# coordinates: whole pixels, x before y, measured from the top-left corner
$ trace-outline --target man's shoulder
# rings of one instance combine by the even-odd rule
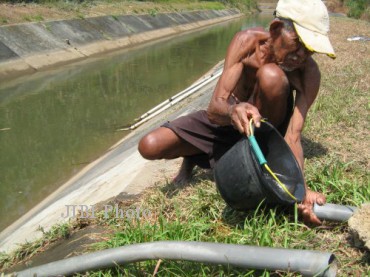
[[[235,35],[242,39],[257,39],[255,40],[267,39],[269,36],[269,32],[265,31],[264,28],[260,27],[253,27],[255,28],[250,28],[240,31]]]
[[[242,42],[242,44],[246,44],[251,46],[253,45],[260,44],[261,41],[265,41],[270,37],[270,33],[265,31],[262,27],[254,27],[256,28],[251,28],[240,31],[236,33],[234,38],[234,42],[239,41],[239,43]]]

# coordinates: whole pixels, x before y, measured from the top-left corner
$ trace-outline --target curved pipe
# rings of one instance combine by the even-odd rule
[[[314,206],[313,211],[319,219],[323,220],[336,221],[347,221],[353,214],[356,210],[358,208],[351,206],[347,206],[327,203],[327,204],[320,206],[315,203]]]
[[[215,264],[221,264],[253,269],[282,270],[290,272],[297,272],[305,276],[335,276],[337,268],[334,254],[316,251],[302,250],[294,250],[284,249],[219,243],[199,242],[162,241],[148,243],[136,244],[105,250],[61,260],[25,270],[15,274],[18,276],[46,276],[69,275],[76,273],[105,268],[140,261],[158,259],[181,260]]]

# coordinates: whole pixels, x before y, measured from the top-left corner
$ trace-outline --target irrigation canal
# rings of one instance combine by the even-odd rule
[[[244,18],[212,27],[196,32],[179,36],[101,57],[55,70],[38,73],[0,84],[0,231],[13,222],[75,174],[84,166],[97,158],[128,133],[115,131],[120,127],[128,124],[149,109],[187,87],[200,77],[217,63],[224,58],[227,47],[234,34],[239,30],[255,26],[266,26],[271,19],[270,15],[262,17]]]

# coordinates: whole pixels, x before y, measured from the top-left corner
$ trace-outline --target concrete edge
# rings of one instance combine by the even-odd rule
[[[75,62],[94,56],[130,47],[146,42],[186,32],[194,31],[208,26],[237,18],[243,16],[237,9],[217,11],[205,11],[181,13],[159,14],[158,19],[154,19],[147,15],[135,16],[120,16],[119,22],[112,23],[112,16],[97,17],[90,20],[72,20],[12,25],[0,27],[0,64],[0,78],[5,80]],[[100,20],[100,24],[91,24],[93,20]],[[167,22],[161,21],[163,17],[168,18]],[[112,38],[112,32],[116,32],[116,36]],[[109,26],[102,26],[103,22]],[[115,27],[115,30],[106,29]]]

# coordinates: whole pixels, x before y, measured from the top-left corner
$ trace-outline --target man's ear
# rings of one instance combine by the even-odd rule
[[[275,19],[275,20],[271,22],[270,27],[269,29],[270,33],[272,39],[276,39],[281,33],[284,26],[284,24],[281,20],[277,19]]]

